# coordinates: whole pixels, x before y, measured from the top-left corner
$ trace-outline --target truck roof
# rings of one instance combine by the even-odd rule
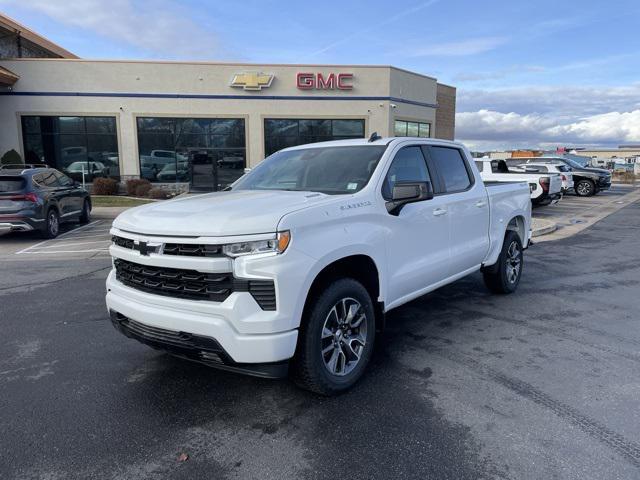
[[[286,151],[302,149],[326,147],[349,146],[374,146],[389,145],[395,142],[416,141],[425,142],[432,145],[452,146],[458,148],[464,148],[461,143],[452,141],[421,137],[381,137],[371,142],[366,138],[339,140],[320,142],[290,147],[282,150],[282,151]]]

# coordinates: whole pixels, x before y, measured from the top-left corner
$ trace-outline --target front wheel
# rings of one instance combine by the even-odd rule
[[[498,294],[507,294],[515,292],[519,284],[523,268],[523,250],[521,241],[519,236],[516,232],[509,230],[506,234],[500,255],[496,264],[486,268],[482,271],[485,284],[491,292]]]
[[[595,195],[596,191],[595,184],[590,180],[580,180],[575,187],[575,191],[578,196],[585,197]]]
[[[375,316],[373,302],[368,292],[363,285],[354,279],[344,278],[331,283],[320,295],[308,311],[300,327],[297,351],[293,361],[292,373],[295,382],[303,388],[324,395],[335,395],[347,390],[356,383],[363,374],[372,354],[375,335]]]
[[[83,204],[83,208],[80,215],[78,220],[80,224],[85,224],[90,222],[90,213],[91,209],[89,200],[85,199]]]

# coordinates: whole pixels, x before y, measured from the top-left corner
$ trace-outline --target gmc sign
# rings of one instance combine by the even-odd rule
[[[297,73],[296,79],[298,88],[304,90],[311,90],[315,89],[320,90],[352,90],[353,86],[352,82],[353,78],[353,73],[330,73],[327,75],[320,73]]]

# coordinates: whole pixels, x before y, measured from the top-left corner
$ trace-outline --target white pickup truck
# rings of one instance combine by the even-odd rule
[[[547,205],[553,202],[556,202],[562,198],[562,189],[563,187],[561,175],[557,173],[542,173],[533,169],[529,171],[521,169],[510,170],[506,161],[502,160],[497,160],[485,157],[474,160],[480,173],[482,179],[486,182],[528,182],[530,189],[530,195],[532,203],[538,205]]]
[[[284,149],[267,158],[226,191],[161,202],[130,209],[116,218],[111,229],[113,268],[108,277],[106,301],[113,325],[126,336],[181,357],[221,368],[266,377],[281,377],[290,373],[300,386],[325,395],[337,394],[355,384],[371,358],[375,335],[384,325],[385,313],[437,288],[480,270],[490,291],[508,294],[516,290],[522,274],[523,253],[530,241],[531,204],[527,182],[485,186],[467,149],[458,143],[418,138],[381,138],[374,135],[369,139],[326,142]]]

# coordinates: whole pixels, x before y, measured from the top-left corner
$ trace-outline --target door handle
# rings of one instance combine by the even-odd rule
[[[447,214],[447,210],[442,208],[437,208],[433,210],[433,215],[436,216],[441,216]]]
[[[486,204],[486,202],[481,200],[479,202],[478,200],[475,204],[476,207],[481,208],[485,206]]]

